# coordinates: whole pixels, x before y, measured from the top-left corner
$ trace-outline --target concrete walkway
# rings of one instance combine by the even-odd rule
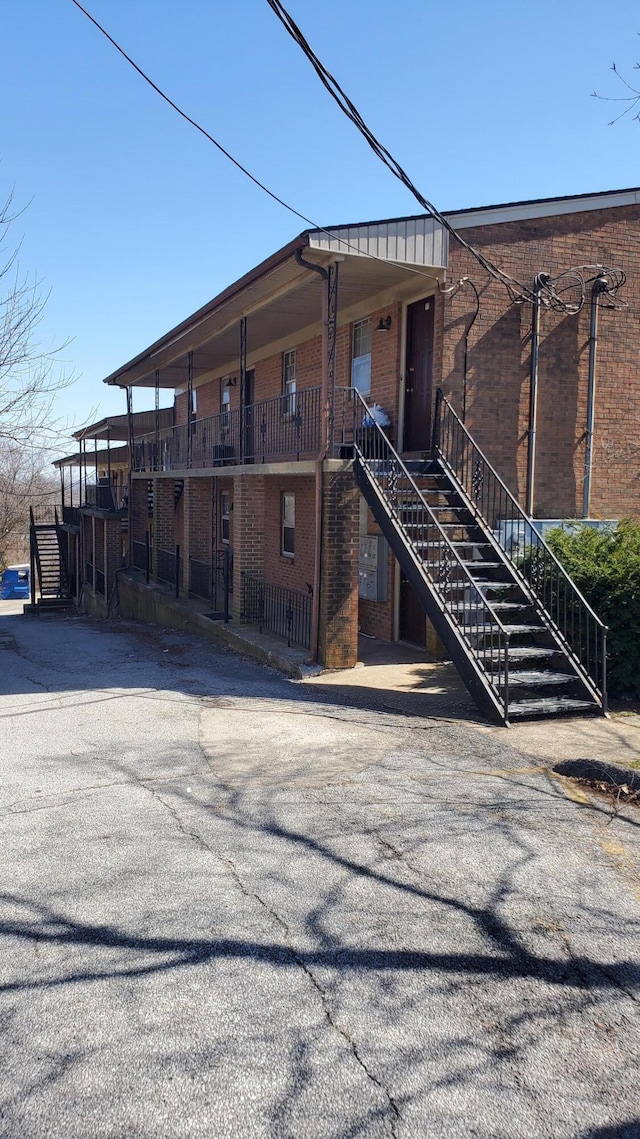
[[[356,689],[374,705],[406,714],[472,723],[498,740],[503,738],[505,729],[488,724],[480,715],[453,666],[447,662],[429,662],[420,649],[401,643],[392,643],[359,637],[359,665],[356,669],[326,673],[307,679],[304,683],[337,698]],[[601,760],[621,765],[640,764],[640,714],[616,711],[608,717],[566,718],[514,724],[509,729],[509,744],[527,754],[539,757],[552,764],[561,759],[582,757]]]
[[[612,819],[605,807],[568,798],[565,782],[513,743],[515,733],[383,711],[355,688],[337,699],[184,634],[81,619],[26,619],[0,608],[0,1136],[4,1139],[383,1139],[591,1139],[640,1135],[638,1076],[640,1069],[640,815],[628,808]]]

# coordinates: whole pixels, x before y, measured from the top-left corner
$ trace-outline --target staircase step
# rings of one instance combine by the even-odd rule
[[[560,650],[556,649],[552,647],[548,648],[535,646],[515,646],[509,645],[509,660],[512,661],[543,659],[553,656],[563,657],[564,653]]]
[[[600,706],[594,702],[566,697],[545,697],[538,699],[530,699],[510,702],[508,710],[509,718],[529,718],[571,713],[589,712],[601,712]]]
[[[576,675],[557,672],[550,670],[523,670],[509,671],[509,686],[527,687],[560,686],[575,683],[577,679]]]
[[[490,562],[479,559],[474,559],[470,560],[466,559],[462,559],[462,564],[470,568],[476,568],[484,570],[489,569],[505,569],[505,563],[499,562]],[[459,543],[452,543],[455,545]]]

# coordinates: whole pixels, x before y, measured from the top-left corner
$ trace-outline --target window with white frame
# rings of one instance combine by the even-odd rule
[[[286,416],[294,416],[296,408],[297,370],[297,355],[296,348],[283,352],[283,414]]]
[[[230,493],[223,490],[220,495],[220,533],[221,541],[228,544],[230,540]]]
[[[229,416],[231,396],[231,390],[227,383],[227,379],[223,379],[221,389],[221,413],[222,417],[221,421],[221,425],[224,429],[229,426]]]
[[[282,496],[282,505],[281,509],[282,517],[281,544],[281,552],[283,556],[290,557],[294,557],[295,547],[295,495],[292,493],[284,493]]]
[[[361,395],[369,395],[371,390],[371,319],[367,318],[354,323],[352,338],[352,386],[358,390]]]

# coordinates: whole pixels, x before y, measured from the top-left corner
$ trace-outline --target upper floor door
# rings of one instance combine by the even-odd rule
[[[434,298],[430,296],[407,307],[407,320],[403,451],[428,451],[431,446],[432,412],[433,404],[433,351],[434,329]]]

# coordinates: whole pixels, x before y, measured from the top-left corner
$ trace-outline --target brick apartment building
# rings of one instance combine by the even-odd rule
[[[381,436],[366,408],[378,404],[389,422],[383,432],[403,462],[397,468],[422,510],[425,496],[416,483],[432,450],[437,388],[443,393],[439,414],[462,417],[467,448],[475,441],[513,496],[537,519],[615,519],[640,512],[640,190],[628,190],[467,210],[446,215],[457,233],[530,289],[538,273],[557,278],[571,268],[583,266],[584,303],[577,315],[541,305],[532,370],[532,303],[516,303],[463,246],[432,218],[422,216],[304,232],[104,381],[127,389],[133,406],[150,397],[138,388],[174,391],[173,424],[133,438],[129,528],[132,566],[190,596],[218,604],[223,583],[235,622],[254,620],[301,643],[330,669],[356,663],[358,632],[430,646],[433,626],[443,635],[437,611],[428,621],[414,559],[405,565],[376,494],[364,494],[353,443]],[[626,284],[617,294],[593,283],[600,265],[626,273]],[[486,545],[500,541],[503,508],[494,510]],[[580,290],[574,277],[559,278],[572,301]],[[478,489],[481,459],[464,495]],[[460,515],[443,525],[459,526]]]

